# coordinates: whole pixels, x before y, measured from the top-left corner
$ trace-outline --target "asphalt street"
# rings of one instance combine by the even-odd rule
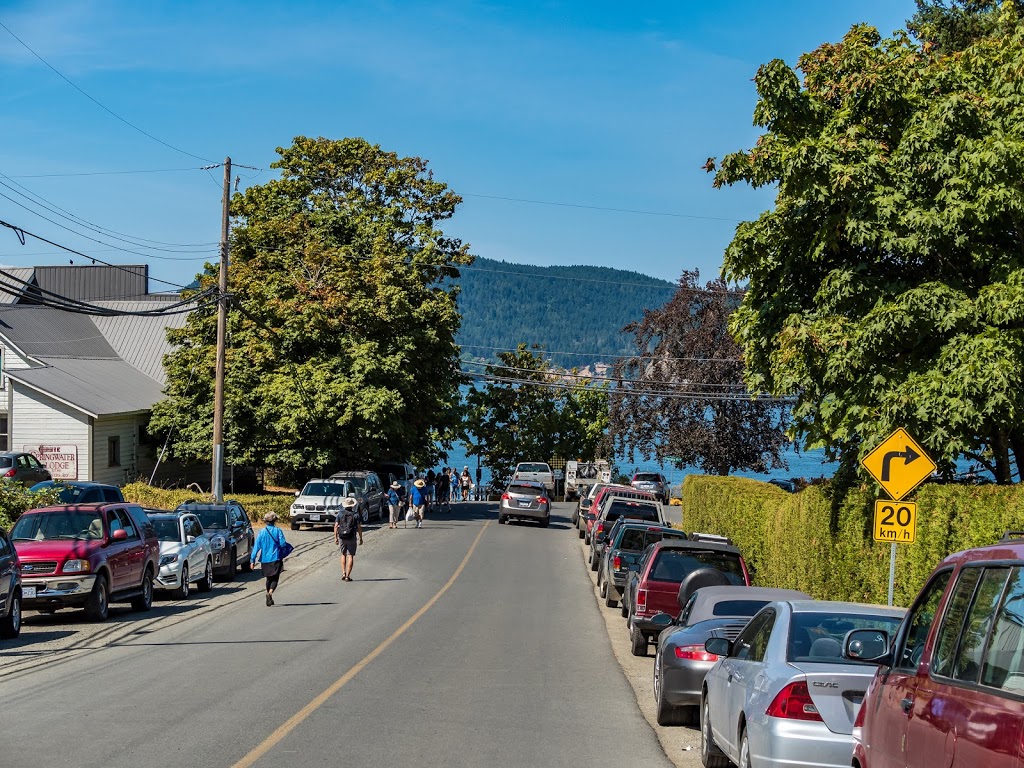
[[[265,607],[259,582],[250,577],[193,611],[179,603],[158,603],[149,614],[118,613],[112,625],[90,633],[71,613],[29,619],[20,642],[0,646],[0,761],[5,768],[42,766],[293,765],[550,766],[671,766],[615,658],[564,504],[548,530],[527,524],[497,525],[495,504],[469,503],[427,521],[424,528],[369,531],[350,583],[343,583],[326,534],[288,534],[305,542],[302,556],[289,564],[272,608]],[[32,635],[39,634],[44,652],[33,651]]]

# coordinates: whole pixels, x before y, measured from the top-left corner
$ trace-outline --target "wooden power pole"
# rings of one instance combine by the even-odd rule
[[[229,216],[231,169],[231,158],[227,157],[224,163],[224,183],[222,207],[222,232],[220,254],[217,331],[217,336],[213,438],[212,488],[215,503],[223,502],[223,430],[227,319],[227,292],[229,257]]]

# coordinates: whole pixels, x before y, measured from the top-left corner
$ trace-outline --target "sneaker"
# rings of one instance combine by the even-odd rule
[[[273,605],[273,600],[272,596],[268,593],[266,596],[266,605],[269,607]]]

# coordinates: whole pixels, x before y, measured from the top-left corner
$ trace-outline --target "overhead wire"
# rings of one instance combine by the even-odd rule
[[[738,383],[703,382],[689,381],[683,382],[660,379],[635,379],[619,377],[579,374],[554,370],[541,370],[466,360],[460,360],[460,363],[497,370],[510,371],[517,373],[533,373],[552,376],[558,378],[568,378],[576,380],[625,384],[661,384],[671,386],[683,385],[692,386],[740,389],[745,389],[745,385]]]

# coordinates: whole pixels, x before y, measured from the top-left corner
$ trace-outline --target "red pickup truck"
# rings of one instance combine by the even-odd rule
[[[160,559],[159,544],[153,525],[140,505],[111,503],[54,506],[28,511],[22,515],[12,529],[10,535],[21,563],[23,607],[51,613],[62,607],[84,607],[87,617],[101,622],[107,618],[110,602],[129,601],[135,611],[149,611],[153,597],[153,583]]]
[[[680,585],[687,575],[698,569],[713,568],[721,572],[729,583],[738,586],[750,586],[751,582],[747,567],[737,548],[722,540],[689,540],[663,539],[647,547],[635,571],[628,578],[623,596],[622,610],[627,619],[633,656],[645,656],[650,642],[665,628],[651,621],[656,614],[665,613],[675,616],[680,612],[678,597]]]

